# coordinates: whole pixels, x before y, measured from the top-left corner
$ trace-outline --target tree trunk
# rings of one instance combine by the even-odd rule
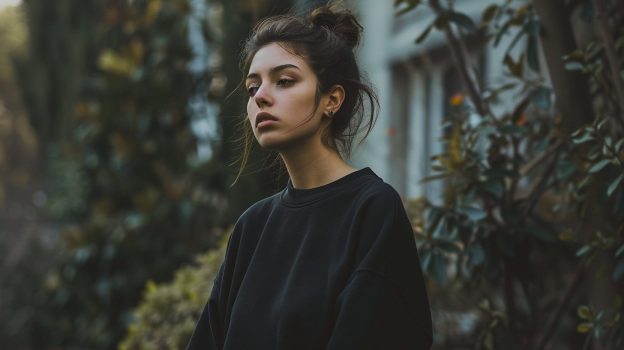
[[[589,92],[587,79],[581,71],[567,71],[562,57],[572,52],[578,48],[573,32],[569,14],[564,0],[533,0],[533,4],[540,19],[541,27],[540,35],[542,46],[553,88],[557,98],[556,105],[561,116],[562,127],[565,132],[564,137],[586,124],[591,123],[594,119],[591,96]],[[585,280],[589,285],[588,303],[597,310],[608,308],[614,295],[614,290],[610,278],[610,273],[597,273],[602,267],[609,266],[609,259],[604,252],[600,252],[592,264],[592,267],[585,276]],[[597,210],[585,224],[585,232],[588,236],[601,229],[609,221],[603,212]],[[595,340],[592,345],[592,349],[597,350],[606,349]]]
[[[572,52],[577,48],[569,16],[565,12],[567,7],[564,0],[533,0],[533,4],[540,19],[541,27],[540,37],[544,54],[555,95],[557,98],[556,105],[562,117],[563,128],[569,134],[584,125],[593,121],[592,105],[587,80],[583,73],[579,71],[566,71],[563,60],[563,56]]]

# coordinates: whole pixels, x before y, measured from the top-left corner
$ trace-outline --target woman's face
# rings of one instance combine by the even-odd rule
[[[289,52],[276,43],[271,43],[258,50],[251,63],[245,85],[249,95],[247,106],[247,115],[255,136],[261,147],[278,151],[300,146],[311,140],[320,139],[322,130],[329,122],[329,118],[323,118],[323,108],[326,97],[321,96],[321,102],[316,110],[314,110],[318,79],[304,59]]]

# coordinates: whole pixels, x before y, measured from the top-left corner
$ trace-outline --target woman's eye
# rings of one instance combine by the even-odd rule
[[[260,86],[254,85],[250,85],[247,89],[249,96],[254,96],[257,91],[259,87]]]
[[[295,81],[296,80],[290,79],[279,79],[276,83],[277,87],[278,86],[284,87],[292,85]],[[253,97],[256,93],[259,88],[259,85],[250,85],[247,87],[247,91],[250,97]]]
[[[286,86],[290,85],[295,82],[294,80],[290,79],[279,79],[277,83],[278,86]]]

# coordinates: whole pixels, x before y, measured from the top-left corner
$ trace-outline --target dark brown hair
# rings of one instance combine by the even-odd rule
[[[367,130],[358,145],[368,136],[376,121],[379,104],[377,96],[368,83],[364,82],[356,61],[353,51],[359,43],[362,27],[350,11],[339,9],[334,5],[318,7],[306,17],[291,15],[281,15],[266,18],[258,23],[244,45],[241,54],[240,67],[244,77],[239,87],[244,87],[244,78],[256,53],[263,47],[272,43],[277,43],[290,52],[303,58],[315,74],[318,80],[314,111],[318,108],[322,94],[329,92],[334,85],[341,85],[345,91],[345,98],[340,108],[334,115],[328,130],[330,134],[323,138],[323,143],[339,152],[343,157],[350,158],[353,141],[362,129]],[[245,114],[241,120],[243,151],[240,159],[241,163],[235,183],[246,165],[253,141],[253,132]],[[365,114],[364,101],[368,101],[369,111]],[[280,162],[280,157],[276,156],[276,161]]]

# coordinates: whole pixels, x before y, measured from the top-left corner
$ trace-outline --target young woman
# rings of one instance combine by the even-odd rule
[[[242,350],[253,349],[282,350],[317,349],[429,349],[432,343],[432,329],[429,305],[411,226],[398,193],[367,167],[357,170],[345,162],[341,154],[348,156],[354,137],[364,122],[369,133],[375,121],[375,94],[361,79],[353,51],[359,40],[361,27],[351,13],[321,6],[307,17],[281,16],[266,19],[257,26],[243,49],[244,86],[249,94],[247,106],[247,126],[261,147],[278,152],[289,174],[288,183],[283,190],[254,204],[244,212],[236,223],[229,241],[225,259],[215,279],[213,289],[188,346],[188,350],[229,349]],[[363,102],[366,98],[370,103],[370,113],[365,123]]]

